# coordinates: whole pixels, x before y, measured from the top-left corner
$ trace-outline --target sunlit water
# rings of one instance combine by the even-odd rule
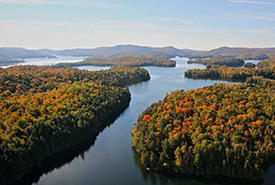
[[[175,58],[177,65],[175,68],[161,67],[145,67],[149,72],[151,76],[151,80],[133,85],[129,87],[132,98],[129,106],[110,126],[106,128],[99,135],[92,146],[88,150],[77,156],[72,160],[57,168],[53,168],[50,172],[43,174],[37,182],[33,182],[33,184],[44,185],[52,184],[81,185],[91,184],[92,185],[178,185],[204,185],[209,184],[214,185],[219,183],[212,183],[178,177],[174,177],[146,171],[143,167],[141,167],[137,158],[134,154],[131,144],[131,132],[135,126],[132,123],[136,121],[139,115],[149,106],[153,103],[163,99],[166,93],[180,89],[189,90],[211,85],[218,83],[230,83],[228,82],[209,80],[197,80],[189,79],[184,77],[184,71],[188,69],[199,68],[204,68],[205,66],[197,64],[187,64],[187,58]],[[274,170],[269,170],[263,183],[265,185],[274,184],[272,178],[275,182],[275,174]],[[82,66],[79,69],[94,70],[106,69],[106,67]]]

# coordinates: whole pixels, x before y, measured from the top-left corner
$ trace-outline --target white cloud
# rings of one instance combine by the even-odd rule
[[[246,3],[253,4],[268,5],[275,5],[275,3],[273,2],[267,2],[259,1],[245,0],[229,0],[230,2],[237,3]]]

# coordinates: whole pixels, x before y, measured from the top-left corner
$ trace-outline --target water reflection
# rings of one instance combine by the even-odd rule
[[[84,160],[85,162],[85,156],[90,149],[94,144],[96,140],[97,137],[92,137],[77,145],[62,151],[54,154],[54,155],[48,157],[38,166],[34,167],[32,171],[29,173],[25,175],[19,180],[12,184],[13,185],[30,185],[34,183],[38,183],[38,182],[40,178],[43,174],[48,174],[54,171],[55,170],[57,170],[66,164],[70,164],[73,160],[77,158],[81,158],[83,162]],[[109,119],[107,124],[101,127],[99,131],[98,135],[107,127],[108,127],[115,122],[114,121],[120,116],[114,116]]]

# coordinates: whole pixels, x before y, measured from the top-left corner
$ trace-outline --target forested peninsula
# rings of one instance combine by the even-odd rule
[[[96,137],[100,130],[109,124],[111,118],[117,116],[129,105],[130,99],[130,92],[126,86],[135,83],[151,79],[148,73],[145,69],[139,68],[119,67],[104,71],[92,72],[75,69],[57,69],[50,67],[28,66],[17,66],[0,70],[0,165],[0,184],[7,184],[18,179],[23,175],[31,171],[33,167],[38,165],[47,157],[55,153],[78,144],[90,138]]]
[[[126,66],[130,67],[147,66],[151,66],[170,67],[174,67],[176,66],[176,62],[172,60],[166,59],[157,59],[141,57],[131,56],[126,56],[125,57],[121,57],[101,58],[88,58],[82,61],[74,63],[60,63],[55,65],[54,67],[57,68],[63,68],[81,66],[89,65],[98,66]]]
[[[146,167],[153,170],[173,172],[188,175],[211,177],[222,176],[232,178],[241,179],[256,180],[263,179],[265,169],[274,162],[275,156],[275,148],[274,144],[275,140],[274,132],[275,124],[275,108],[274,110],[275,98],[271,95],[275,92],[273,87],[258,86],[250,85],[231,85],[217,84],[212,86],[195,90],[183,91],[178,90],[165,97],[164,100],[153,104],[144,111],[138,118],[137,126],[132,133],[133,146],[140,158],[142,164]]]

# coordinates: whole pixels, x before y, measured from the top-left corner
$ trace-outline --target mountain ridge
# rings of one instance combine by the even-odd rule
[[[20,47],[4,47],[0,48],[0,57],[13,59],[18,58],[35,58],[48,57],[53,55],[72,56],[78,56],[101,57],[106,57],[129,56],[141,56],[155,58],[167,58],[175,56],[194,58],[204,58],[227,57],[250,58],[257,58],[261,59],[271,58],[275,57],[275,47],[265,48],[257,48],[235,47],[229,47],[225,46],[205,51],[194,50],[190,49],[178,49],[172,46],[160,47],[141,46],[128,44],[126,45],[119,45],[107,47],[87,48],[66,49],[62,50],[42,49],[31,50]]]

